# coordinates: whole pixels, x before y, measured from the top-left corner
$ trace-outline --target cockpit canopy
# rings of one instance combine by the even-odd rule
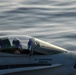
[[[7,36],[9,37],[4,37],[0,38],[0,47],[3,48],[13,47],[13,41],[19,41],[21,46],[22,46],[22,49],[27,49],[28,48],[28,44],[27,46],[29,39],[31,39],[31,37],[27,36]]]
[[[16,50],[17,49],[21,50],[21,53],[25,53],[24,52],[26,53],[24,54],[32,52],[32,54],[56,54],[65,52],[66,50],[57,46],[53,45],[43,41],[36,38],[31,37],[29,36],[17,35],[13,35],[11,36],[1,37],[0,40],[0,51],[3,51],[8,53],[8,51],[12,51],[13,53],[14,49]]]

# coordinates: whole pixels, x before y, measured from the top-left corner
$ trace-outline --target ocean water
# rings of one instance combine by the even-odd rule
[[[0,0],[0,36],[13,35],[11,34],[15,35],[13,34],[22,35],[29,35],[40,39],[48,42],[53,44],[67,49],[72,51],[76,51],[76,0]]]

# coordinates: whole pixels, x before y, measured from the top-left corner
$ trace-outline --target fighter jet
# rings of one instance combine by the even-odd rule
[[[20,35],[9,35],[7,36],[1,36],[0,39],[0,75],[76,75],[76,52],[68,50],[65,49],[52,44],[46,42],[36,38],[30,36]]]

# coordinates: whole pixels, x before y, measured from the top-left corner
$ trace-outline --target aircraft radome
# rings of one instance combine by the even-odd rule
[[[0,37],[0,75],[5,75],[3,74],[8,75],[76,75],[76,52],[72,51],[69,51],[65,49],[51,44],[38,39],[33,37],[22,35],[7,35],[9,36],[4,36]]]

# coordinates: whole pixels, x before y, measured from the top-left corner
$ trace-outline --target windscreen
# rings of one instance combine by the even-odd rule
[[[49,43],[43,41],[36,38],[35,39],[35,46],[34,50],[38,52],[40,52],[46,54],[54,54],[61,53],[66,51],[66,49],[53,45]]]

